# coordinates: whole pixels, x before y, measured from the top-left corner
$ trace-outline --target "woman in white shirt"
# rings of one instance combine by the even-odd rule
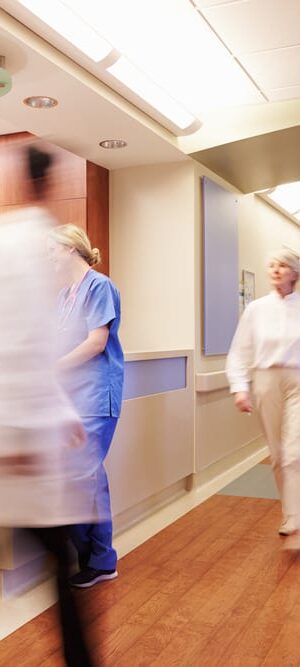
[[[231,345],[227,361],[227,375],[229,380],[231,393],[235,394],[235,406],[242,412],[251,413],[253,409],[252,395],[253,395],[269,447],[274,475],[282,504],[283,518],[278,533],[282,535],[290,535],[300,530],[300,296],[295,290],[300,271],[299,258],[289,250],[283,249],[274,255],[269,265],[269,275],[272,288],[271,293],[250,303],[243,313]],[[250,394],[250,383],[252,379],[252,391]]]

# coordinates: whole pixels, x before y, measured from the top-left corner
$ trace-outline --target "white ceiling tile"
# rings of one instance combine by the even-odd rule
[[[262,90],[271,89],[283,88],[300,85],[300,46],[288,48],[249,54],[240,57],[240,61],[247,71]]]
[[[218,5],[231,4],[243,1],[245,0],[191,0],[191,2],[201,9],[204,8]]]
[[[247,0],[218,4],[207,4],[198,0],[199,9],[226,44],[235,55],[295,45],[300,44],[300,0]]]
[[[265,92],[270,102],[284,101],[289,100],[296,99],[300,99],[300,85],[296,86],[292,86],[280,88],[272,89],[267,89],[263,92]]]

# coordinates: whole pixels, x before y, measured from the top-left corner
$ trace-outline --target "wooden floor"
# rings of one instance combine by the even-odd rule
[[[278,538],[277,531],[280,518],[279,502],[275,500],[233,497],[217,495],[211,498],[119,561],[119,578],[88,590],[75,592],[82,604],[96,666],[101,656],[105,667],[179,667],[227,666],[246,667],[262,665],[291,667],[300,665],[300,555],[280,550],[285,538]],[[52,608],[1,642],[0,651],[0,667],[63,667],[56,616],[56,608]]]

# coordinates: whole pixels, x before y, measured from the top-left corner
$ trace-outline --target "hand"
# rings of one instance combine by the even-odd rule
[[[237,408],[240,412],[252,413],[253,411],[253,407],[249,392],[237,392],[235,396],[235,404]]]
[[[87,438],[86,433],[82,424],[78,421],[79,422],[73,422],[68,426],[67,439],[69,446],[76,448],[82,446],[86,443]]]

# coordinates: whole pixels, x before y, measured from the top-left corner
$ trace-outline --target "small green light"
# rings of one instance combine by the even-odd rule
[[[7,70],[3,67],[0,67],[0,96],[3,96],[7,94],[11,90],[12,86],[12,80],[11,76]]]

